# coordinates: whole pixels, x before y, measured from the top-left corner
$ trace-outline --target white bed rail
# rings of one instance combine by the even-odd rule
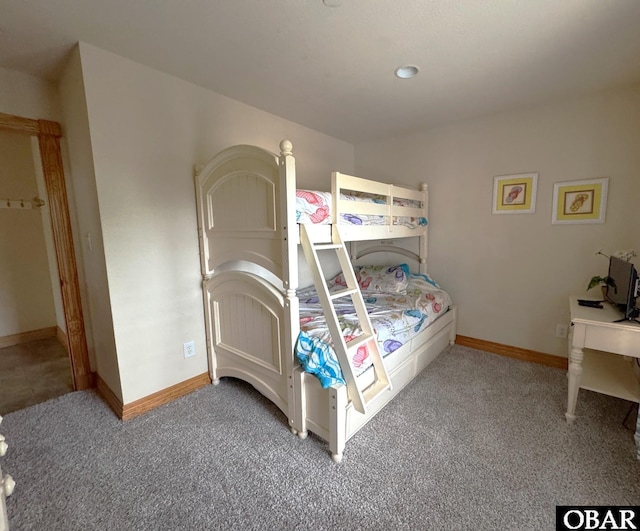
[[[426,236],[426,226],[411,227],[401,223],[401,219],[410,219],[427,218],[428,193],[426,184],[422,184],[420,190],[374,181],[337,172],[332,172],[332,194],[334,223],[339,222],[341,233],[345,241],[359,241],[393,238],[402,238],[416,236]],[[384,224],[353,225],[341,221],[344,215],[355,215],[380,216],[384,218]],[[376,198],[376,203],[346,199],[343,196],[353,196],[357,197],[365,194]],[[395,199],[405,200],[400,204],[396,204]]]
[[[353,225],[346,223],[340,223],[340,231],[345,241],[351,242],[351,255],[354,265],[360,258],[373,253],[396,253],[415,261],[419,268],[420,273],[427,274],[427,225],[420,225],[416,228],[399,223],[400,219],[423,218],[428,221],[428,188],[426,183],[421,183],[418,189],[378,182],[337,172],[332,174],[332,192],[334,219],[341,220],[343,215],[348,214],[357,216],[362,214],[384,216],[386,223],[382,225]],[[419,239],[415,251],[397,246],[393,239],[417,237]],[[343,195],[349,195],[367,194],[376,197],[380,203],[372,203],[343,199]],[[397,199],[403,200],[400,205],[393,202]],[[381,240],[377,245],[371,240]]]

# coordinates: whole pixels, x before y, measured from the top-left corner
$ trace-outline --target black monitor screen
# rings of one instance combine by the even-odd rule
[[[630,263],[616,257],[611,257],[610,262],[608,275],[613,282],[613,286],[609,286],[607,293],[609,298],[613,303],[626,306],[629,301],[631,293],[630,293],[633,274],[633,264]]]

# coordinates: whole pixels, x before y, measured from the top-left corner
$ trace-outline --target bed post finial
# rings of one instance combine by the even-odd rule
[[[421,183],[420,184],[420,190],[424,192],[425,191],[427,191],[428,187],[427,183],[423,182]]]
[[[281,141],[279,146],[281,151],[281,155],[285,156],[292,155],[292,144],[288,139],[287,141],[286,139]]]

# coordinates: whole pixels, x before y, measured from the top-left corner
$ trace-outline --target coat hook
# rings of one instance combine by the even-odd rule
[[[45,205],[45,201],[41,199],[37,196],[34,196],[32,200],[32,202],[33,206],[37,207],[41,207]]]

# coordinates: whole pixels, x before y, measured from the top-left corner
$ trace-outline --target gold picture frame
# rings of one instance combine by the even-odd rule
[[[608,178],[600,178],[586,180],[559,182],[554,184],[552,216],[552,224],[583,224],[604,223],[605,219],[608,188]]]
[[[512,214],[535,213],[536,197],[538,173],[524,173],[520,174],[498,176],[494,177],[493,198],[493,214]]]

